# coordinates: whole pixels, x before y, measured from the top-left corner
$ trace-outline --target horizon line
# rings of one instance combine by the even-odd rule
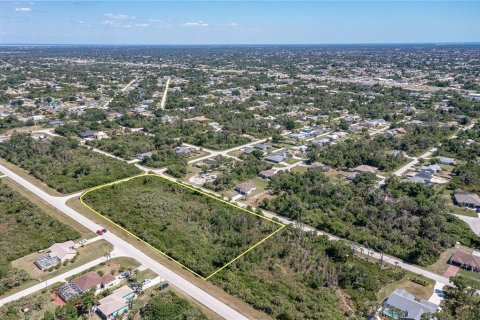
[[[429,42],[353,42],[349,43],[345,42],[337,43],[233,43],[229,44],[215,43],[177,43],[179,44],[171,43],[162,44],[146,43],[142,44],[126,43],[0,43],[0,47],[3,46],[330,46],[361,45],[453,45],[451,44],[460,45],[480,45],[480,41],[448,41],[444,42],[440,41],[433,41]]]

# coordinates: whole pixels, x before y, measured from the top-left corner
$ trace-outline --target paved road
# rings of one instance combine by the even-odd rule
[[[450,282],[448,278],[438,275],[432,272],[426,270],[415,265],[410,264],[399,259],[389,256],[380,253],[352,243],[352,248],[358,252],[366,254],[375,259],[379,260],[383,259],[383,261],[390,264],[411,272],[422,275],[437,282],[444,284],[449,284]],[[265,216],[272,219],[274,218],[287,225],[292,225],[295,227],[307,232],[313,232],[319,235],[327,236],[329,240],[343,240],[343,239],[321,231],[307,225],[297,223],[293,221],[270,212],[263,211]],[[246,206],[240,203],[238,204],[242,206]]]
[[[422,275],[437,282],[448,285],[450,282],[448,278],[441,276],[415,265],[408,263],[396,258],[362,247],[356,244],[352,244],[352,248],[358,252],[369,255],[371,257],[378,260],[382,260],[385,262],[411,272]],[[268,211],[262,210],[265,216],[272,219],[274,218],[287,225],[292,225],[295,227],[307,232],[313,232],[319,235],[327,236],[329,240],[345,240],[343,239],[303,224],[299,224],[291,220]],[[156,173],[165,177],[176,181],[180,181],[183,183],[199,189],[207,193],[212,194],[220,198],[224,198],[222,195],[205,188],[194,185],[182,180],[177,179],[164,175],[164,171],[156,171]],[[420,157],[427,157],[432,153],[436,151],[436,147],[431,149]],[[239,202],[233,202],[242,207],[247,207],[246,204]],[[141,167],[139,168],[145,171],[149,169]]]
[[[352,243],[352,248],[358,252],[368,255],[372,258],[378,260],[382,260],[387,263],[411,272],[422,275],[437,282],[444,284],[450,284],[449,279],[424,269],[418,266],[405,262],[401,260],[366,248]],[[268,211],[262,210],[265,216],[271,219],[275,219],[286,225],[291,225],[304,231],[309,232],[313,232],[318,235],[325,236],[330,240],[346,240],[319,230],[304,224],[299,224],[291,220]],[[223,196],[208,189],[194,185],[184,181],[180,181],[183,183],[199,189],[207,193],[212,194],[220,198],[224,198]],[[247,205],[241,202],[233,202],[241,207],[247,207]],[[177,181],[180,180],[168,176],[164,176],[170,179]]]
[[[102,237],[113,245],[117,256],[127,256],[136,260],[156,273],[182,291],[207,307],[225,319],[240,320],[247,318],[221,301],[172,271],[148,256],[127,242],[110,232],[108,232]],[[5,173],[8,177],[46,202],[81,224],[93,232],[103,227],[90,220],[68,206],[65,203],[69,196],[65,197],[58,197],[52,196],[16,174],[4,166],[0,165],[0,170]]]
[[[228,157],[237,158],[228,154],[229,153],[235,151],[240,150],[246,147],[250,147],[256,144],[263,143],[264,143],[268,140],[266,137],[265,139],[255,140],[251,142],[225,150],[215,150],[204,148],[202,147],[203,150],[209,153],[209,155],[192,160],[188,162],[189,164],[201,161],[202,160],[220,155]],[[192,148],[199,149],[199,147],[191,144],[184,143],[184,145]],[[291,133],[291,131],[286,131],[282,133],[283,136],[287,135]]]
[[[478,235],[480,235],[480,218],[470,217],[461,215],[457,215],[455,214],[456,217],[463,221],[467,223],[474,232],[475,233]]]
[[[2,299],[0,299],[0,306],[3,306],[5,304],[19,299],[30,295],[42,290],[58,282],[64,282],[68,278],[87,270],[101,263],[106,261],[106,257],[101,257],[64,273],[45,281],[41,282],[26,289],[18,292]]]
[[[170,81],[170,77],[168,77],[166,83],[165,89],[163,94],[160,106],[160,109],[165,109],[165,107],[168,91]]]
[[[418,163],[419,163],[419,159],[424,159],[429,157],[438,150],[434,147],[417,158],[412,158],[413,160],[399,169],[394,172],[393,175],[400,176],[402,175],[411,168]]]
[[[209,153],[210,154],[193,160],[188,161],[189,164],[197,162],[204,160],[208,158],[215,157],[219,155],[223,156],[236,158],[237,157],[230,156],[228,153],[247,147],[249,147],[259,143],[263,143],[267,141],[267,139],[263,139],[259,140],[255,140],[246,144],[221,151],[204,148],[201,148],[205,151]],[[184,143],[185,146],[198,148],[199,147],[193,145]]]

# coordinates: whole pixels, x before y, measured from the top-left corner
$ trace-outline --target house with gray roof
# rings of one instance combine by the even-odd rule
[[[280,155],[271,155],[267,157],[266,156],[265,160],[268,161],[276,163],[280,163],[284,161],[285,160],[284,156]]]
[[[463,207],[476,208],[480,208],[480,198],[477,194],[466,192],[455,192],[453,195],[454,202],[458,205]]]
[[[250,154],[254,152],[255,150],[255,148],[250,147],[246,147],[243,149],[243,153],[246,154]]]
[[[254,145],[255,150],[256,149],[263,150],[268,150],[272,148],[273,147],[269,144],[258,144]]]
[[[447,157],[439,156],[438,155],[437,159],[440,164],[449,165],[455,165],[455,159]]]
[[[396,289],[393,293],[389,295],[383,304],[382,311],[383,314],[394,319],[411,320],[421,320],[422,315],[425,313],[433,313],[438,309],[438,305],[437,305],[426,300],[417,301],[413,295],[403,289]]]

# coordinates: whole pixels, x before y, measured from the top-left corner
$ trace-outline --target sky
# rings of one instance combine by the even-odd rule
[[[0,1],[0,44],[156,44],[160,45],[175,44],[327,44],[380,43],[417,43],[480,42],[480,1],[394,1],[388,0],[366,1],[217,1],[162,1]]]

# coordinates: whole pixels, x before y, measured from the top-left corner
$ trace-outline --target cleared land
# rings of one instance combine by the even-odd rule
[[[282,227],[281,225],[255,215],[235,206],[229,204],[185,186],[173,182],[155,175],[146,175],[98,188],[86,193],[82,198],[85,204],[102,215],[128,230],[138,237],[180,263],[201,277],[207,277]]]

